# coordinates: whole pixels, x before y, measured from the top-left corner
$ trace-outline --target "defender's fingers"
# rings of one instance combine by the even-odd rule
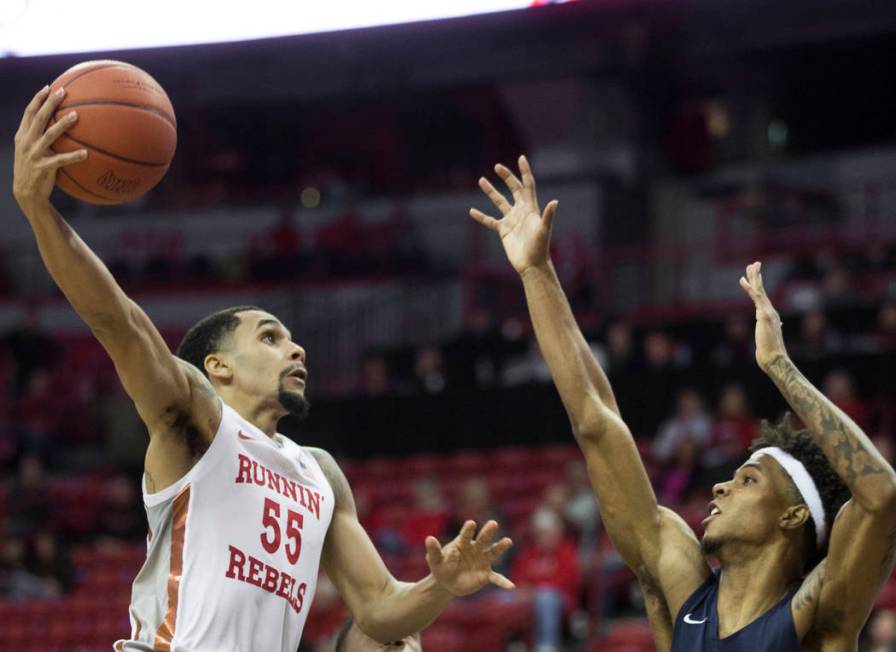
[[[492,184],[484,177],[479,178],[479,186],[485,193],[497,208],[501,211],[502,215],[505,215],[512,210],[512,206],[500,192],[496,190]]]
[[[518,194],[522,192],[523,188],[522,184],[519,179],[515,176],[511,170],[501,164],[497,164],[495,167],[495,171],[504,181],[513,194],[516,199]]]
[[[44,151],[50,147],[59,137],[62,133],[72,126],[78,120],[77,112],[73,111],[67,114],[62,118],[48,128],[40,138],[37,145],[39,151]]]
[[[516,588],[514,583],[509,580],[508,578],[501,574],[494,571],[491,571],[489,575],[489,582],[497,586],[508,590],[512,590]]]
[[[31,121],[28,135],[36,141],[45,131],[50,118],[64,98],[65,92],[62,87],[47,97]]]
[[[553,220],[559,203],[558,200],[552,200],[545,208],[543,212],[542,218],[546,225],[549,230],[552,226]]]
[[[23,133],[29,130],[30,124],[46,97],[49,91],[49,86],[45,85],[41,90],[37,92],[26,107],[20,123],[19,130]]]
[[[505,537],[496,543],[491,545],[486,551],[489,557],[490,563],[492,563],[511,548],[513,544],[512,540],[509,537]]]
[[[472,218],[489,229],[497,231],[499,226],[499,220],[483,213],[477,209],[471,207],[469,213]]]
[[[460,542],[466,545],[471,544],[476,527],[476,523],[471,520],[467,520],[464,524],[458,536]]]
[[[86,148],[75,151],[47,157],[38,163],[37,167],[43,169],[56,169],[74,164],[82,161],[86,159],[88,154]]]
[[[489,544],[490,544],[498,530],[498,526],[497,522],[493,520],[489,520],[482,528],[475,540],[474,544],[476,548],[481,549],[485,548]]]
[[[428,536],[425,541],[426,555],[427,561],[432,564],[436,564],[441,563],[443,556],[441,545],[439,544],[438,540],[431,536]]]
[[[757,300],[754,289],[747,279],[742,276],[739,280],[740,285],[754,302]]]
[[[538,206],[536,187],[534,176],[532,172],[531,167],[527,159],[524,155],[521,155],[518,160],[519,167],[524,188],[530,201],[535,205]]]

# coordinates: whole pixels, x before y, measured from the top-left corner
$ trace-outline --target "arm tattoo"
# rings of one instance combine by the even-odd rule
[[[826,560],[823,560],[810,575],[806,580],[803,585],[793,598],[793,605],[796,611],[800,611],[811,608],[817,605],[817,601],[820,595],[824,580]]]
[[[843,414],[818,390],[809,382],[790,360],[780,355],[769,366],[769,375],[784,397],[812,432],[817,443],[837,473],[855,494],[855,483],[865,476],[884,474],[888,471],[872,443],[856,425]]]

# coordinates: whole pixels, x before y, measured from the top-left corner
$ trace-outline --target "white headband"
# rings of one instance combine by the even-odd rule
[[[818,548],[822,547],[826,534],[825,514],[821,498],[815,483],[803,464],[791,455],[778,447],[765,447],[754,452],[747,462],[756,462],[761,455],[768,455],[778,462],[794,483],[807,506],[815,524]]]

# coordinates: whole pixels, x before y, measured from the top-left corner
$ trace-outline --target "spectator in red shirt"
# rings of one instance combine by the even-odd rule
[[[427,536],[433,536],[439,540],[445,533],[448,522],[450,516],[443,499],[440,485],[437,479],[429,477],[422,477],[415,482],[413,488],[414,505],[407,515],[404,526],[401,532],[403,541],[408,548],[413,549],[423,545]]]
[[[565,537],[562,519],[555,511],[545,508],[539,508],[534,512],[531,522],[531,538],[519,553],[514,562],[512,576],[518,587],[530,590],[533,594],[536,652],[555,652],[560,649],[564,618],[579,606],[579,571],[577,554],[574,544]]]
[[[758,421],[751,413],[743,387],[737,384],[731,384],[724,388],[719,398],[716,416],[710,427],[709,437],[700,459],[700,471],[698,481],[694,483],[703,488],[730,479],[735,471],[741,464],[750,444],[758,433]]]
[[[832,402],[851,418],[862,430],[868,430],[868,409],[864,402],[857,396],[852,377],[845,370],[835,369],[828,374],[824,381],[824,392]]]

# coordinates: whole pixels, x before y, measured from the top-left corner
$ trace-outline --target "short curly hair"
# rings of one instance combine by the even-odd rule
[[[241,323],[239,313],[249,311],[261,311],[265,309],[255,306],[245,305],[224,309],[207,316],[192,326],[188,331],[177,348],[175,355],[191,364],[208,377],[204,364],[205,359],[209,354],[216,353],[221,350],[227,337],[231,335]]]
[[[816,485],[823,505],[827,527],[827,535],[820,547],[817,542],[814,519],[810,516],[804,532],[805,554],[803,573],[807,573],[813,568],[827,555],[829,534],[833,521],[843,504],[852,497],[848,488],[838,475],[808,430],[794,428],[791,415],[788,411],[777,423],[772,424],[765,420],[761,423],[759,436],[753,441],[749,449],[750,453],[765,447],[777,447],[788,453],[802,463]]]

